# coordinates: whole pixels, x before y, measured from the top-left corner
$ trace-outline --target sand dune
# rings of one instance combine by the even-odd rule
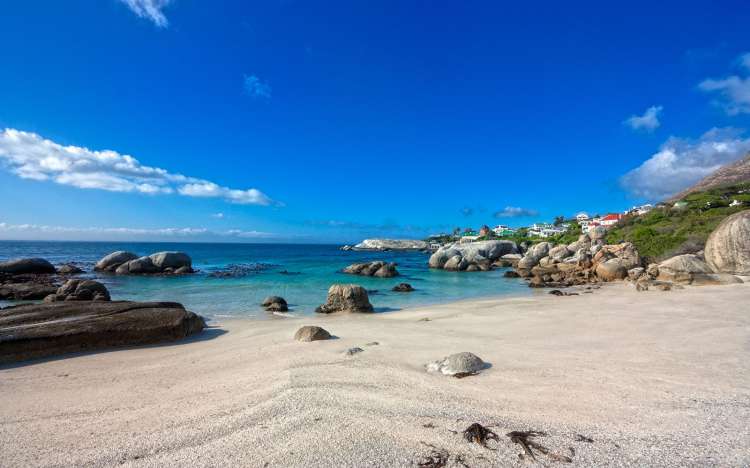
[[[528,465],[517,456],[523,450],[504,435],[509,431],[536,429],[549,434],[535,439],[553,453],[571,457],[574,466],[635,465],[684,466],[738,466],[750,464],[750,286],[746,284],[639,293],[622,283],[580,296],[556,297],[543,294],[530,298],[470,301],[384,314],[330,317],[274,318],[264,321],[231,321],[183,344],[103,352],[0,368],[0,466],[413,466],[433,451],[449,458],[446,466],[503,466]],[[425,373],[423,364],[458,351],[472,351],[493,366],[479,375],[460,379]],[[490,442],[493,451],[465,441],[459,433],[475,421],[490,427],[501,436],[499,443]],[[298,344],[291,338],[299,325],[322,325],[338,339]],[[343,353],[353,345],[365,349],[352,357]],[[546,454],[536,453],[538,463],[553,464]],[[593,439],[593,443],[576,440],[578,433]]]

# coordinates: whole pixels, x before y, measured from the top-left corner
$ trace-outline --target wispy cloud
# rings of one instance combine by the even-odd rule
[[[715,102],[725,109],[726,113],[730,115],[737,115],[743,113],[750,113],[750,76],[731,75],[724,78],[718,79],[706,79],[698,85],[700,89],[706,92],[715,93],[719,94],[719,99]],[[737,61],[740,67],[745,69],[746,73],[750,71],[750,53],[745,53],[739,57]]]
[[[230,239],[234,238],[241,239],[270,239],[276,237],[273,233],[251,230],[242,230],[236,229],[221,231],[214,231],[204,228],[187,227],[183,228],[140,228],[118,227],[76,227],[30,224],[11,224],[0,221],[0,238],[28,238],[41,237],[50,239],[69,238],[91,238],[99,240],[105,237],[110,238],[130,238],[134,236],[141,238],[215,238]]]
[[[444,229],[448,227],[447,225],[431,225],[427,226],[411,225],[403,225],[395,222],[371,223],[364,223],[341,220],[313,220],[304,223],[311,226],[324,227],[341,230],[356,231],[363,233],[369,232],[374,233],[380,233],[387,232],[392,234],[415,235],[422,235],[425,233],[430,232],[436,229]]]
[[[698,140],[693,140],[671,137],[661,146],[660,150],[638,167],[625,174],[620,180],[621,186],[634,196],[654,200],[666,198],[692,185],[722,166],[740,159],[750,151],[750,138],[742,138],[744,131],[731,128],[719,129],[715,128],[703,134]]]
[[[460,212],[464,217],[468,217],[473,215],[475,211],[473,208],[469,207],[464,207],[462,208],[461,208]]]
[[[536,210],[510,206],[506,206],[505,208],[494,213],[493,217],[498,218],[525,217],[530,217],[539,215],[539,212]]]
[[[261,99],[266,100],[270,99],[272,90],[270,85],[261,81],[256,75],[244,75],[244,90],[247,95],[254,99]]]
[[[168,26],[168,21],[162,10],[172,2],[172,0],[119,0],[123,3],[128,6],[130,10],[140,17],[152,21],[156,26],[164,28]]]
[[[223,219],[225,218],[225,214],[221,212],[217,212],[219,213],[215,213],[211,214],[211,217],[217,219]]]
[[[651,106],[641,115],[633,115],[624,121],[623,123],[635,130],[643,130],[648,132],[652,132],[661,125],[659,120],[659,116],[663,109],[663,106]]]
[[[0,162],[12,173],[24,179],[53,182],[84,189],[96,189],[117,192],[128,192],[154,195],[175,193],[191,197],[221,198],[231,203],[250,205],[281,205],[257,189],[231,189],[207,180],[171,173],[164,169],[144,165],[132,156],[110,150],[96,151],[76,146],[64,146],[33,133],[6,128],[0,135]]]

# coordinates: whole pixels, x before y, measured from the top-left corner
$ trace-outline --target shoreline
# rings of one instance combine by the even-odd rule
[[[91,466],[235,465],[258,466],[411,466],[435,450],[447,453],[449,466],[518,466],[520,448],[504,436],[507,431],[535,429],[549,433],[535,440],[556,453],[571,457],[574,466],[631,465],[740,465],[748,463],[750,404],[750,318],[744,309],[750,296],[750,284],[692,287],[668,292],[640,292],[625,284],[611,284],[589,295],[559,297],[546,294],[469,300],[383,313],[270,320],[226,319],[200,335],[174,344],[113,350],[38,361],[0,369],[0,389],[5,401],[0,407],[0,437],[6,466],[86,465]],[[492,366],[478,375],[460,379],[425,373],[424,364],[460,350],[474,352]],[[494,452],[464,441],[459,433],[475,421],[490,426],[501,436]],[[292,334],[302,325],[320,325],[337,339],[308,343],[294,342]],[[346,357],[343,351],[357,345],[365,351]],[[591,443],[576,440],[577,433],[595,440]],[[537,453],[539,462],[551,462]]]

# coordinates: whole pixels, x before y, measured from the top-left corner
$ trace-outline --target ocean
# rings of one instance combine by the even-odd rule
[[[390,312],[409,307],[437,304],[469,298],[533,294],[522,280],[502,277],[505,268],[487,272],[463,273],[429,269],[427,265],[429,255],[421,252],[371,252],[341,251],[337,245],[190,243],[64,242],[21,241],[0,241],[0,261],[22,257],[42,257],[55,264],[74,262],[88,272],[81,277],[93,278],[105,284],[114,300],[159,301],[173,301],[182,303],[189,309],[210,319],[235,318],[268,318],[269,314],[259,306],[265,296],[276,295],[284,297],[290,305],[290,313],[297,315],[312,315],[316,307],[325,302],[329,285],[336,283],[353,283],[361,285],[370,291],[370,301],[378,312]],[[138,255],[146,255],[160,251],[176,250],[190,254],[198,274],[172,277],[146,276],[119,276],[92,272],[95,261],[116,250],[130,251]],[[342,269],[354,262],[381,260],[397,263],[400,276],[385,279],[355,276],[341,273]],[[401,282],[409,282],[416,290],[410,293],[392,292],[391,288]],[[244,274],[238,277],[216,277],[216,273],[232,268]],[[0,300],[0,306],[12,304]]]

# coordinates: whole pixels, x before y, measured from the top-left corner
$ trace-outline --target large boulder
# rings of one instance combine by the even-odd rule
[[[625,279],[628,275],[628,268],[622,260],[617,258],[612,258],[596,265],[594,270],[598,278],[605,282]]]
[[[183,252],[168,251],[151,254],[149,257],[154,265],[158,270],[163,271],[170,267],[173,270],[177,270],[181,268],[187,268],[192,269],[192,260],[190,256]]]
[[[742,282],[740,279],[730,274],[723,273],[715,274],[709,265],[698,256],[691,254],[685,254],[676,256],[662,262],[658,266],[658,274],[657,279],[661,281],[668,281],[676,283],[701,285],[714,284],[726,284]]]
[[[346,267],[343,271],[344,273],[365,276],[373,276],[383,278],[387,278],[397,276],[399,275],[395,263],[389,263],[382,261],[372,261],[374,262],[358,263]]]
[[[11,275],[36,274],[54,274],[56,271],[54,266],[46,260],[42,258],[24,258],[22,259],[15,259],[3,262],[0,262],[0,273],[3,273]]]
[[[138,274],[151,274],[160,272],[160,270],[153,262],[150,256],[144,256],[129,261],[122,264],[116,268],[115,273],[119,275]]]
[[[87,351],[118,346],[138,345],[177,340],[202,330],[206,326],[203,318],[186,310],[179,303],[159,302],[142,303],[125,301],[109,302],[85,301],[67,301],[37,304],[32,304],[0,309],[0,362],[10,362],[80,351]]]
[[[104,271],[113,272],[121,265],[139,257],[136,254],[125,251],[116,251],[104,257],[97,262],[94,268],[97,271]]]
[[[510,254],[519,254],[518,246],[513,241],[495,240],[490,240],[463,244],[455,244],[444,246],[437,250],[429,259],[429,265],[431,268],[461,271],[467,270],[470,265],[474,265],[480,270],[488,270],[491,264],[505,255]]]
[[[707,263],[715,272],[736,275],[750,275],[750,210],[746,210],[727,217],[719,225],[709,236],[705,245],[704,254]]]
[[[526,252],[523,258],[520,259],[517,265],[517,269],[528,270],[539,264],[540,260],[548,255],[552,245],[548,242],[540,242],[530,247]]]
[[[107,289],[102,283],[92,280],[70,279],[58,289],[55,293],[44,298],[45,302],[68,301],[110,301],[110,295]]]
[[[279,296],[270,296],[265,298],[261,305],[269,312],[284,312],[288,311],[288,306],[287,301],[283,298]]]
[[[607,233],[606,229],[602,226],[594,226],[589,229],[587,233],[592,242],[599,240],[603,240]]]
[[[359,285],[349,284],[334,284],[329,289],[326,303],[317,308],[315,312],[322,313],[347,312],[357,313],[362,312],[366,313],[374,310],[369,301],[367,290]]]

